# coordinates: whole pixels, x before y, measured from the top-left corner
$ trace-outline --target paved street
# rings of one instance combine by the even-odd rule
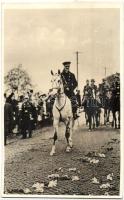
[[[34,138],[22,140],[18,138],[14,140],[10,140],[8,145],[5,148],[5,194],[22,194],[27,193],[34,194],[67,195],[119,195],[120,167],[120,135],[119,130],[115,130],[108,126],[109,127],[102,126],[96,130],[92,132],[88,132],[88,128],[80,122],[81,123],[75,125],[73,136],[73,143],[74,145],[72,150],[69,154],[65,152],[66,145],[66,141],[64,137],[64,125],[60,123],[59,136],[58,140],[56,144],[56,153],[53,157],[49,156],[52,144],[53,128],[51,127],[45,127],[34,132],[33,137]],[[44,183],[43,192],[37,192],[32,186],[36,183]],[[50,187],[48,185],[51,180],[56,181],[57,184]],[[50,175],[53,174],[53,178],[49,178],[48,175]],[[93,182],[93,178],[96,178],[97,182]],[[107,178],[107,175],[111,175],[111,177]],[[23,192],[27,189],[27,192]],[[104,185],[108,184],[108,186]]]

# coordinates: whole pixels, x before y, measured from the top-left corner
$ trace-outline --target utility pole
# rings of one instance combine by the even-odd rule
[[[80,52],[76,51],[76,58],[77,70],[77,84],[79,80],[79,70],[78,66],[79,62],[78,61],[78,57]],[[78,90],[78,85],[77,88]]]
[[[105,66],[104,70],[105,68],[105,77],[106,79],[107,68]]]

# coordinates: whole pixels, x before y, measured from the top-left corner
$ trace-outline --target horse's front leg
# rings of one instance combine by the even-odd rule
[[[73,129],[72,131],[73,127],[73,119],[71,118],[70,118],[68,123],[67,121],[66,128],[65,136],[67,141],[67,145],[66,152],[70,152],[71,149],[73,145],[72,140],[72,135]]]
[[[53,139],[54,141],[53,142],[52,149],[50,153],[50,154],[52,157],[55,153],[55,143],[57,139],[58,132],[58,128],[59,120],[58,119],[54,119],[54,124],[53,122],[54,130],[54,134]]]

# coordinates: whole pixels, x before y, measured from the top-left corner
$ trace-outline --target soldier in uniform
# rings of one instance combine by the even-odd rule
[[[103,78],[102,81],[101,88],[101,92],[102,96],[106,96],[107,90],[108,92],[110,88],[108,82],[107,84],[107,80]]]
[[[96,98],[97,90],[97,86],[95,84],[95,80],[93,79],[91,79],[91,85],[90,85],[92,92],[92,96],[95,100]]]
[[[89,92],[90,89],[91,91],[90,83],[89,85],[89,80],[86,80],[86,85],[84,87],[83,92],[83,96],[87,96]]]
[[[76,90],[76,95],[78,106],[79,107],[81,107],[81,99],[80,90]]]
[[[112,92],[114,96],[116,96],[120,97],[120,82],[119,77],[115,75],[114,80],[111,87]]]
[[[74,91],[78,84],[74,74],[70,72],[70,66],[71,62],[63,62],[64,68],[61,74],[61,75],[63,82],[64,87],[64,91],[67,96],[71,101],[72,106],[72,110],[74,119],[78,118],[79,116],[77,114],[77,106],[76,97]]]
[[[22,123],[22,128],[21,132],[23,136],[22,138],[25,139],[27,138],[27,131],[29,134],[29,138],[33,137],[32,136],[32,132],[34,120],[35,119],[34,114],[34,109],[32,104],[29,100],[29,96],[27,94],[24,99],[24,101],[22,105],[21,117]]]

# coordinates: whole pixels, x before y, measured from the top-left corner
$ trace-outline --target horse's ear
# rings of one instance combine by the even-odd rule
[[[54,74],[52,70],[51,71],[51,75],[53,75]]]
[[[61,74],[60,70],[58,70],[58,74]]]

